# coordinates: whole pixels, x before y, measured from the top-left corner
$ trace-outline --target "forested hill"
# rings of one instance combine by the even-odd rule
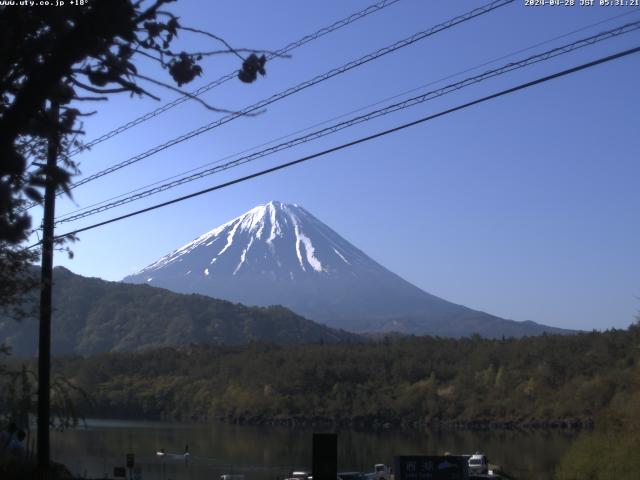
[[[607,407],[613,405],[624,408],[640,398],[640,327],[634,326],[628,330],[586,333],[569,336],[549,335],[519,339],[489,340],[478,337],[455,339],[424,337],[385,339],[377,343],[342,345],[275,346],[256,344],[240,347],[195,347],[102,355],[87,359],[73,358],[57,359],[56,369],[93,394],[95,402],[89,415],[120,417],[219,419],[252,423],[321,421],[368,426],[385,423],[409,425],[443,423],[467,427],[485,426],[495,422],[502,426],[588,425]]]
[[[54,313],[52,323],[52,349],[54,355],[75,354],[87,355],[111,351],[131,351],[154,347],[199,344],[241,344],[253,341],[264,341],[279,344],[322,342],[330,343],[360,340],[356,335],[327,327],[305,319],[282,307],[249,307],[200,295],[184,295],[149,286],[125,284],[77,275],[59,266],[54,271]],[[9,344],[15,356],[33,356],[37,349],[38,322],[34,319],[17,322],[12,319],[0,318],[0,341]]]

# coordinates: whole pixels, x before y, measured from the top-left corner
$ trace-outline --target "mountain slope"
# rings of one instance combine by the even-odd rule
[[[248,212],[208,232],[123,280],[130,283],[145,283],[184,293],[198,293],[251,305],[266,305],[281,304],[308,318],[336,327],[358,332],[370,331],[397,331],[406,333],[462,336],[478,333],[486,337],[531,335],[562,330],[529,322],[513,322],[449,302],[419,289],[374,261],[300,206],[273,202],[253,208]]]
[[[59,266],[54,271],[54,313],[52,323],[52,348],[54,355],[73,354],[89,355],[109,351],[130,351],[162,346],[176,346],[194,344],[243,344],[253,341],[264,341],[282,344],[321,342],[330,343],[358,341],[358,337],[350,333],[334,330],[305,319],[282,307],[259,308],[240,305],[199,295],[184,295],[144,285],[132,285],[79,276]],[[23,356],[36,354],[38,322],[33,320],[0,319],[0,340],[12,346],[14,354]]]

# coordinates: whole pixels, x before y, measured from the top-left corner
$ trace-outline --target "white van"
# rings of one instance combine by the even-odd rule
[[[472,474],[488,474],[488,462],[487,457],[483,454],[477,452],[468,459],[469,473]]]

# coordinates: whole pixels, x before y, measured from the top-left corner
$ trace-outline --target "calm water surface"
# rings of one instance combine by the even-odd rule
[[[274,480],[295,469],[311,469],[311,430],[272,427],[234,426],[216,423],[207,425],[138,421],[90,420],[86,426],[61,433],[52,432],[52,458],[65,464],[75,473],[95,477],[113,476],[113,466],[124,466],[126,453],[134,453],[144,480],[217,480],[220,474],[237,473],[244,474],[247,480]],[[577,435],[560,432],[494,432],[364,431],[340,430],[338,434],[338,469],[344,471],[350,470],[371,471],[375,463],[392,464],[394,455],[405,455],[484,452],[492,463],[497,464],[519,479],[549,480],[560,460]],[[190,460],[186,463],[182,454],[189,444]],[[156,452],[162,448],[169,454],[162,458],[157,456]]]

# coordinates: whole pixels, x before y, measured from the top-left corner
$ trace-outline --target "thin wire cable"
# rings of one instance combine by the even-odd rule
[[[173,139],[81,180],[70,186],[72,189],[133,164],[170,147],[227,123],[237,118],[260,110],[273,103],[305,89],[393,52],[417,42],[442,31],[492,11],[513,2],[515,0],[496,0],[481,7],[472,10],[462,15],[455,17],[448,21],[437,25],[427,30],[419,32],[405,39],[366,55],[295,86],[273,95],[241,110],[227,115],[221,118]]]
[[[489,3],[423,31],[417,33],[405,39],[366,55],[348,63],[271,96],[241,110],[225,116],[219,119],[166,142],[81,180],[69,186],[69,190],[73,189],[131,165],[180,143],[195,137],[214,128],[218,127],[244,115],[252,113],[298,92],[372,61],[397,50],[406,47],[437,33],[451,28],[455,26],[514,2],[514,0],[495,0]],[[33,202],[24,207],[23,211],[29,209],[39,203]]]
[[[108,132],[69,152],[69,158],[87,150],[94,146],[118,135],[173,108],[237,77],[240,70],[235,70],[209,83],[162,106]],[[383,9],[397,3],[402,0],[384,0],[369,6],[311,34],[303,37],[273,52],[266,52],[267,61],[280,57],[284,57],[290,52],[310,42],[342,28]]]
[[[423,89],[427,87],[495,63],[500,60],[512,57],[518,54],[572,35],[619,18],[640,12],[632,10],[582,27],[552,38],[512,52],[463,70],[429,82],[392,96],[385,98],[331,118],[322,121],[279,137],[225,156],[221,158],[159,180],[134,189],[74,210],[60,216],[61,219],[98,206],[136,193],[182,176],[187,175],[213,165],[219,164],[224,161],[272,144],[348,116]]]
[[[276,166],[186,195],[142,209],[65,233],[53,238],[57,240],[119,221],[183,201],[262,176],[338,151],[424,123],[460,110],[504,96],[555,79],[630,55],[640,52],[640,45],[605,57],[601,57],[593,61],[539,78],[457,106],[377,133],[367,136]],[[30,249],[40,244],[37,243],[25,248]]]
[[[123,132],[157,116],[185,102],[227,82],[228,81],[237,77],[239,70],[235,70],[193,91],[188,95],[184,95],[156,109],[114,129],[87,143],[81,148],[76,149],[70,153],[70,157],[118,135]],[[372,14],[382,10],[400,1],[401,0],[383,0],[337,21],[330,25],[322,28],[312,34],[303,37],[296,41],[292,42],[276,51],[266,54],[267,61],[287,55],[290,52],[308,43],[351,24]]]
[[[104,205],[58,219],[55,224],[65,223],[77,220],[103,212],[111,209],[176,187],[247,163],[272,154],[312,141],[364,122],[421,104],[427,101],[434,99],[494,77],[501,75],[566,54],[584,47],[640,29],[640,21],[636,21],[535,55],[523,59],[443,87],[408,99],[328,127],[226,163],[158,186]]]

